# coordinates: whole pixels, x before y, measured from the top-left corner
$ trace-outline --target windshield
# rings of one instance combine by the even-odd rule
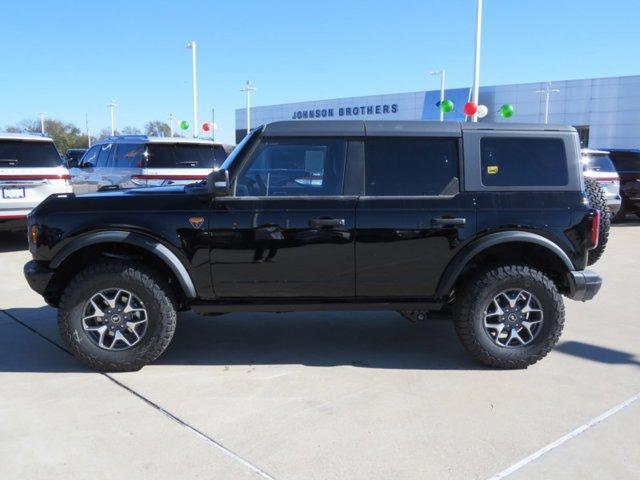
[[[221,166],[221,169],[231,170],[233,164],[235,160],[244,149],[247,144],[254,138],[257,137],[262,129],[258,128],[259,129],[254,130],[245,136],[243,139],[234,149],[229,155]]]
[[[206,168],[210,169],[219,168],[228,156],[221,145],[179,144],[148,143],[146,153],[146,168]]]
[[[30,141],[0,140],[0,168],[12,167],[19,168],[48,167],[57,167],[63,164],[61,159],[53,143],[49,141]]]
[[[584,158],[583,162],[588,170],[599,172],[617,172],[609,156],[607,155],[591,155]]]

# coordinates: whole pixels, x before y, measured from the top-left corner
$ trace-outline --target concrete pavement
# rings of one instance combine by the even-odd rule
[[[640,392],[640,295],[640,257],[637,253],[640,223],[629,222],[614,227],[607,253],[595,267],[606,280],[600,295],[590,303],[567,302],[567,323],[559,345],[546,359],[525,371],[494,371],[474,364],[459,345],[450,322],[433,320],[413,326],[394,313],[233,314],[211,318],[182,314],[173,344],[158,361],[138,372],[105,376],[85,369],[59,347],[54,311],[27,287],[20,269],[29,256],[20,237],[0,238],[0,340],[0,478],[154,478],[399,479],[488,479]],[[509,478],[623,478],[632,478],[640,468],[639,401],[634,403],[514,472]]]

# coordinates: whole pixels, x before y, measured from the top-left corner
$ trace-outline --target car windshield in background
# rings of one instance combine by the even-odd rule
[[[616,170],[611,160],[608,155],[593,155],[586,157],[586,162],[585,162],[589,170],[600,172],[615,172]]]
[[[0,168],[12,167],[21,168],[48,167],[56,167],[62,164],[61,159],[53,143],[42,141],[30,141],[0,140]]]
[[[146,167],[151,168],[219,168],[227,157],[227,155],[223,147],[219,145],[177,144],[169,144],[151,143],[147,145],[147,156]]]

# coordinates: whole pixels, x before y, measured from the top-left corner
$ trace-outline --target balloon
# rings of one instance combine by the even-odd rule
[[[179,125],[182,130],[187,130],[189,127],[189,123],[186,121],[184,120],[180,122],[180,125]]]
[[[488,110],[487,106],[483,105],[479,105],[477,109],[477,114],[478,118],[483,118],[488,114]]]
[[[450,100],[446,99],[441,102],[437,102],[439,103],[439,110],[444,113],[448,113],[452,111],[454,108],[454,103]]]
[[[466,102],[463,108],[464,114],[468,116],[472,116],[475,115],[478,109],[477,105],[473,102]]]
[[[206,132],[209,132],[211,128],[209,123],[205,122],[202,126],[202,130]]]
[[[513,105],[509,104],[505,104],[501,106],[499,111],[500,115],[504,118],[508,118],[514,115],[514,109]]]

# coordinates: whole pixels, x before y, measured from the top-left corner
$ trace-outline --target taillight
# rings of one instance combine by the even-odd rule
[[[600,210],[594,210],[591,222],[590,243],[589,249],[593,249],[597,247],[599,242],[599,234],[601,218],[601,214]]]
[[[49,184],[57,186],[66,186],[70,185],[71,176],[68,174],[62,174],[58,175],[49,175],[45,177],[45,178]]]

